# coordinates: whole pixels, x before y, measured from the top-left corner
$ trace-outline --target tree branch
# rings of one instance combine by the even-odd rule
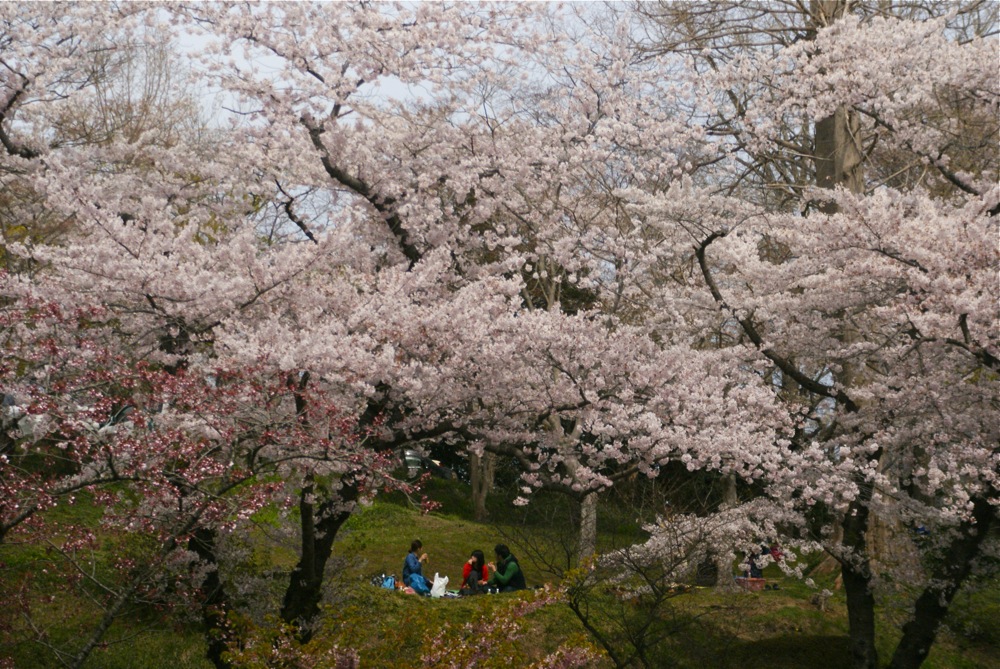
[[[409,261],[409,268],[413,268],[422,258],[422,254],[411,241],[408,233],[403,226],[402,221],[392,207],[395,201],[393,198],[380,198],[364,180],[349,174],[332,163],[322,138],[323,128],[312,124],[305,119],[301,119],[302,124],[307,128],[313,146],[319,151],[322,165],[329,176],[342,185],[358,194],[370,203],[372,207],[382,215],[390,230],[397,239],[404,255]]]
[[[716,303],[736,320],[753,344],[785,374],[807,390],[815,394],[831,398],[842,404],[848,412],[854,413],[858,408],[857,404],[845,393],[841,390],[834,391],[831,387],[822,384],[801,372],[793,363],[770,348],[766,347],[763,339],[750,319],[740,317],[735,310],[727,304],[716,283],[706,260],[706,249],[715,240],[726,236],[727,232],[719,231],[711,234],[696,248],[696,254],[703,277]]]

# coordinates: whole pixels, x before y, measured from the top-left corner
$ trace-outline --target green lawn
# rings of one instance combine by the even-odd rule
[[[518,536],[513,529],[473,522],[460,483],[433,482],[427,493],[444,502],[439,511],[425,515],[394,496],[379,500],[357,512],[338,535],[323,620],[308,651],[317,653],[334,645],[359,650],[363,667],[419,668],[432,638],[439,634],[458,648],[491,621],[510,614],[507,609],[515,599],[530,599],[535,593],[438,600],[403,594],[370,586],[369,576],[384,572],[398,574],[411,540],[420,537],[430,558],[424,569],[428,577],[438,573],[449,577],[451,589],[458,586],[464,561],[472,549],[479,548],[489,556],[498,541],[509,543],[523,565],[530,587],[558,582],[546,565],[560,562],[561,555],[537,557],[532,550],[521,550],[513,538],[558,534],[562,527],[530,526]],[[750,593],[721,594],[709,588],[694,588],[672,600],[666,615],[684,623],[660,645],[662,666],[732,669],[751,667],[836,669],[848,666],[846,609],[842,592],[835,591],[825,612],[809,602],[816,590],[784,577],[772,566],[764,575],[781,589]],[[111,628],[106,645],[95,652],[86,666],[103,669],[202,669],[212,666],[202,658],[205,645],[196,620],[178,621],[149,609],[137,608]],[[957,598],[948,625],[924,666],[930,669],[1000,669],[1000,585]],[[481,666],[522,667],[565,643],[586,643],[587,635],[569,608],[554,604],[526,616],[520,633],[511,633]],[[60,644],[83,638],[95,621],[96,609],[84,599],[61,596],[54,602],[36,596],[32,601],[33,613],[48,631],[44,642]],[[18,669],[40,669],[57,666],[46,647],[35,640],[15,607],[7,606],[0,617],[0,657]],[[54,555],[40,548],[0,547],[0,580],[33,573],[37,589],[57,593],[58,571]],[[284,576],[296,558],[291,546],[272,541],[264,530],[254,539],[246,569],[278,569],[268,606],[276,613]],[[880,638],[882,656],[887,658],[895,639]],[[498,504],[493,517],[515,517]],[[618,524],[616,531],[626,536],[634,529]],[[92,509],[81,508],[81,516],[94,518]]]

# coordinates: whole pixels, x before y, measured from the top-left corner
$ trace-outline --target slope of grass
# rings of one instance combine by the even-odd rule
[[[834,590],[833,573],[818,579],[818,588],[811,588],[800,581],[785,578],[773,565],[764,574],[779,590],[719,595],[711,589],[692,589],[677,605],[693,610],[698,622],[664,644],[673,666],[737,668],[760,666],[784,668],[849,666],[846,602],[842,591]],[[473,547],[481,548],[489,555],[492,545],[504,537],[505,527],[473,522],[462,512],[452,514],[446,502],[440,513],[424,515],[396,500],[378,502],[352,518],[336,549],[360,559],[351,570],[357,578],[382,571],[399,574],[410,539],[420,537],[432,559],[425,572],[447,574],[453,584],[457,583],[464,560]],[[353,640],[368,649],[368,666],[422,666],[414,661],[425,637],[443,624],[472,619],[488,602],[480,598],[435,602],[384,591],[366,596],[363,617],[391,632]],[[945,631],[924,666],[930,669],[1000,669],[995,621],[1000,590],[996,585],[957,603],[952,626],[965,625],[961,636]],[[582,626],[565,606],[547,608],[531,619],[532,639],[548,641],[541,648],[552,650],[556,639],[583,638]],[[558,581],[528,552],[511,543],[525,568],[530,586]],[[890,656],[899,630],[881,626],[880,651],[885,660]],[[460,496],[451,482],[433,482],[430,493],[444,499]],[[815,593],[826,586],[834,591],[824,612],[810,601]],[[618,533],[631,537],[634,528],[618,526]],[[328,630],[334,634],[345,627],[339,623]],[[338,619],[345,621],[355,617],[345,614]],[[546,528],[538,525],[533,531],[542,533]]]
[[[507,608],[516,598],[529,599],[533,593],[440,600],[405,595],[369,585],[369,576],[384,572],[399,575],[411,539],[420,538],[430,557],[424,573],[448,575],[451,589],[458,586],[464,561],[475,547],[490,555],[496,542],[508,542],[520,559],[531,587],[558,582],[551,568],[562,556],[544,555],[546,543],[539,540],[532,551],[513,540],[519,536],[527,540],[566,530],[558,516],[539,507],[527,522],[500,499],[493,501],[492,517],[523,523],[517,535],[509,526],[475,523],[467,499],[467,488],[456,482],[434,481],[426,493],[444,504],[438,511],[425,515],[398,497],[389,496],[359,510],[344,527],[336,541],[323,619],[308,650],[317,652],[334,645],[359,651],[364,668],[419,668],[436,635],[457,648],[469,641],[492,620],[509,615]],[[772,566],[764,575],[781,589],[752,593],[720,593],[708,588],[695,588],[677,597],[663,615],[678,618],[676,632],[661,643],[657,661],[663,666],[730,669],[761,666],[789,669],[801,667],[848,668],[846,604],[842,592],[835,589],[824,612],[809,601],[816,591],[797,581],[786,579]],[[101,669],[207,669],[204,640],[196,621],[175,622],[168,616],[139,608],[112,627],[108,646],[96,651],[86,666]],[[91,603],[60,588],[56,558],[39,547],[8,545],[0,547],[0,586],[31,576],[37,589],[32,605],[35,616],[47,629],[47,643],[79,641],[92,628],[99,610]],[[924,666],[930,669],[1000,669],[1000,638],[995,621],[1000,619],[1000,585],[957,597],[949,623]],[[516,669],[553,651],[562,643],[586,644],[588,636],[568,607],[556,604],[527,615],[519,633],[505,627],[503,644],[479,666]],[[51,654],[34,640],[15,607],[6,606],[0,615],[0,658],[11,666],[28,669],[57,666]],[[287,570],[294,561],[294,553],[257,536],[252,568]],[[613,544],[635,534],[637,528],[618,521],[615,533],[602,535],[602,542]],[[883,624],[879,650],[887,660],[898,632]],[[82,504],[76,517],[71,509],[59,513],[95,522],[100,514]],[[99,559],[106,563],[121,546],[110,542]],[[833,588],[831,574],[819,586]],[[277,600],[267,605],[276,614]],[[607,660],[594,669],[612,666]]]

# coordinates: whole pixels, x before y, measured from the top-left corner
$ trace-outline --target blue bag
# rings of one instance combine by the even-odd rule
[[[386,589],[395,590],[395,580],[394,576],[390,575],[389,576],[385,576],[382,582],[381,586]]]
[[[421,574],[411,574],[410,576],[409,585],[417,594],[428,595],[431,589],[427,580]]]

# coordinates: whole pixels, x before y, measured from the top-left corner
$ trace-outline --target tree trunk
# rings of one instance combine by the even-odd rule
[[[227,646],[224,636],[227,600],[219,574],[216,552],[216,533],[214,529],[201,528],[188,540],[188,548],[198,555],[199,559],[213,567],[208,573],[202,586],[204,596],[201,607],[206,639],[208,645],[206,657],[218,669],[230,669],[231,664],[223,659]]]
[[[850,507],[843,523],[844,539],[844,546],[852,550],[852,554],[841,558],[843,584],[847,601],[850,644],[853,669],[877,669],[878,663],[877,649],[875,643],[875,601],[871,586],[871,575],[866,543],[866,538],[869,512],[868,505],[871,496],[870,492]]]
[[[115,620],[122,612],[127,603],[131,601],[140,587],[147,584],[154,573],[162,565],[162,561],[177,545],[174,538],[170,538],[164,544],[157,555],[153,556],[142,571],[134,575],[126,587],[116,593],[113,600],[105,609],[101,619],[93,630],[89,638],[71,661],[63,661],[62,664],[72,669],[80,669],[87,660],[94,649],[98,647]],[[185,532],[190,530],[195,521],[193,520],[181,533]]]
[[[870,585],[870,577],[860,569],[856,569],[844,564],[842,568],[842,577],[847,603],[849,626],[850,649],[853,669],[877,669],[878,659],[875,643],[875,601]]]
[[[959,535],[944,553],[944,560],[933,573],[930,583],[916,602],[913,618],[903,626],[903,635],[895,651],[890,664],[890,669],[916,669],[922,664],[935,640],[938,629],[955,595],[969,574],[974,560],[991,528],[996,522],[996,514],[988,501],[981,497],[974,499],[973,521],[962,525]]]
[[[145,584],[154,570],[150,567],[145,570],[141,576],[135,577],[127,587],[118,593],[111,605],[107,608],[98,624],[87,641],[70,663],[63,662],[63,666],[68,666],[72,669],[80,669],[103,638],[125,606],[129,602],[141,585]]]
[[[473,502],[474,506],[474,517],[477,522],[484,522],[489,516],[486,506],[486,500],[494,485],[495,468],[496,456],[492,453],[484,452],[482,456],[470,453],[470,470]]]
[[[579,557],[581,561],[591,558],[596,552],[597,522],[597,510],[598,492],[590,492],[584,496],[580,503],[579,551]]]
[[[872,494],[868,485],[869,492],[851,506],[843,524],[844,538],[843,545],[851,550],[852,554],[841,558],[842,577],[847,601],[851,655],[854,669],[876,669],[878,664],[877,649],[875,643],[875,603],[871,585],[871,575],[866,534],[868,530],[869,506]],[[815,122],[815,155],[816,185],[822,188],[833,189],[841,187],[854,193],[862,193],[864,189],[862,163],[863,157],[858,139],[859,123],[856,113],[844,106],[839,106],[832,115]],[[830,25],[843,17],[847,10],[847,0],[813,0],[810,6],[814,28]],[[846,365],[838,382],[849,388],[857,381],[853,367]],[[820,210],[829,214],[836,213],[838,207],[833,203],[820,203]],[[846,342],[852,341],[856,335],[845,328],[840,338]]]
[[[731,556],[725,556],[719,556],[716,560],[716,570],[715,587],[724,590],[732,590],[736,588],[736,582],[733,578],[733,568]],[[735,476],[729,475],[723,479],[723,500],[721,506],[722,509],[734,508],[738,503],[737,489]]]
[[[879,501],[879,512],[870,511],[867,540],[868,553],[873,569],[876,573],[890,572],[915,574],[924,574],[925,570],[922,564],[919,548],[914,540],[912,530],[901,521],[898,512],[893,510],[899,505],[897,501],[883,496]],[[891,462],[891,458],[883,457],[882,463]],[[894,475],[900,472],[889,472]]]
[[[830,189],[842,187],[853,193],[864,193],[864,184],[862,164],[863,156],[858,136],[860,124],[856,113],[847,107],[839,106],[832,115],[815,122],[814,157],[816,185],[821,188]],[[847,0],[812,0],[810,7],[814,29],[829,25],[844,16],[848,4]],[[829,202],[819,207],[826,213],[836,213],[836,206]]]
[[[858,136],[860,125],[856,113],[842,106],[837,108],[834,114],[816,122],[815,131],[815,148],[816,184],[821,187],[830,189],[842,187],[853,193],[862,193],[864,189],[861,148],[858,143]],[[836,213],[836,207],[831,204],[826,204],[819,207],[826,213]]]
[[[299,641],[306,644],[312,636],[311,624],[318,615],[323,592],[323,579],[326,564],[332,552],[332,546],[337,533],[342,525],[349,519],[358,496],[356,485],[344,483],[337,499],[328,499],[322,503],[317,512],[312,501],[315,491],[314,485],[310,479],[303,488],[300,497],[301,557],[292,573],[282,604],[281,617],[284,622],[297,627]],[[345,507],[337,511],[337,506]]]

